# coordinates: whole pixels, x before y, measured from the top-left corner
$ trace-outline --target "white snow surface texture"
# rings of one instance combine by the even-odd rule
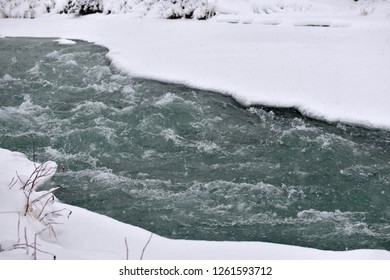
[[[390,0],[369,0],[356,2],[352,0],[263,0],[189,1],[213,11],[216,15],[205,21],[181,19],[168,21],[166,11],[174,5],[168,1],[126,1],[102,0],[103,6],[116,5],[111,12],[84,16],[54,12],[65,0],[0,1],[0,37],[9,36],[50,37],[60,39],[58,43],[69,43],[74,39],[87,40],[109,48],[108,55],[116,66],[132,75],[183,84],[199,88],[213,90],[230,95],[245,105],[259,104],[284,107],[295,107],[306,115],[334,122],[341,122],[390,129]],[[73,212],[68,220],[65,210],[53,218],[62,224],[53,224],[53,229],[37,235],[41,250],[56,254],[58,259],[124,259],[124,237],[131,247],[129,258],[138,259],[150,235],[148,231],[78,208],[55,201],[44,209],[47,213],[65,208]],[[390,252],[378,250],[360,250],[344,252],[333,252],[258,242],[217,242],[172,240],[154,235],[143,258],[148,259],[390,259]],[[9,185],[17,171],[20,177],[28,178],[35,166],[21,154],[0,148],[0,259],[32,258],[33,248],[27,256],[24,248],[14,250],[15,245],[24,241],[24,227],[28,241],[32,242],[36,233],[42,231],[42,222],[33,215],[22,215],[26,197],[20,192],[18,183],[10,189]],[[53,258],[49,253],[37,252],[37,259]],[[26,11],[33,11],[35,19],[7,18],[5,17],[32,17]],[[150,7],[132,6],[136,2],[150,3]],[[52,4],[50,12],[44,7],[42,3]],[[43,195],[34,192],[32,197]],[[48,165],[55,168],[55,162]],[[120,6],[125,1],[128,5]]]

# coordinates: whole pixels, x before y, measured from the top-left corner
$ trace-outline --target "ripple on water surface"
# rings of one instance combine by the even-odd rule
[[[90,209],[173,238],[217,240],[258,240],[336,250],[359,248],[381,248],[390,250],[390,148],[390,132],[353,127],[343,124],[330,124],[306,118],[294,110],[259,107],[244,107],[228,97],[216,93],[197,90],[181,86],[133,78],[117,70],[106,57],[107,49],[80,41],[72,45],[60,45],[53,40],[0,38],[0,147],[23,152],[33,158],[32,145],[38,160],[53,159],[66,169],[53,177],[52,185],[61,186],[56,194],[62,201]]]

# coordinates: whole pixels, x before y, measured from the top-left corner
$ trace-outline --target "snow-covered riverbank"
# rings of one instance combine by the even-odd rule
[[[390,88],[390,18],[389,1],[365,1],[360,5],[347,0],[332,7],[331,1],[308,1],[312,4],[299,8],[286,4],[286,9],[268,14],[260,12],[254,13],[249,3],[240,6],[238,1],[228,1],[219,8],[220,13],[208,21],[133,18],[127,15],[94,15],[82,17],[64,16],[44,17],[32,20],[18,19],[1,19],[0,36],[12,36],[56,37],[88,40],[107,47],[113,63],[131,74],[148,78],[190,85],[195,87],[214,90],[231,95],[244,104],[262,104],[272,106],[295,107],[305,114],[316,118],[377,127],[390,128],[390,117],[388,92]]]

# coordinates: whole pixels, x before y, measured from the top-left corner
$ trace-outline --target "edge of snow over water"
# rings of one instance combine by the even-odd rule
[[[17,173],[22,180],[35,170],[37,165],[30,161],[22,154],[0,148],[0,221],[2,225],[0,233],[0,259],[33,259],[34,245],[29,250],[27,255],[23,240],[27,238],[33,244],[35,234],[40,245],[36,255],[36,259],[52,259],[54,254],[57,259],[114,259],[118,260],[126,258],[125,237],[130,248],[129,253],[129,259],[139,259],[148,240],[152,237],[143,255],[143,259],[324,259],[390,259],[390,252],[382,250],[358,250],[342,252],[325,251],[314,249],[292,246],[259,242],[224,242],[181,240],[173,240],[154,235],[147,231],[83,209],[61,203],[56,200],[50,204],[50,213],[65,209],[73,213],[69,216],[68,214],[52,216],[55,220],[49,233],[42,231],[42,220],[35,218],[33,213],[24,216],[25,197],[20,189],[20,182],[15,183],[10,190],[10,183]],[[40,197],[43,193],[34,191],[32,197]],[[48,166],[55,168],[55,163],[50,162]],[[50,179],[54,172],[45,178]],[[26,228],[25,234],[21,228]]]
[[[277,107],[295,107],[307,116],[334,122],[342,122],[371,127],[390,129],[389,91],[390,87],[390,15],[390,1],[362,1],[359,9],[348,4],[330,5],[330,1],[323,0],[304,9],[294,8],[284,0],[285,8],[267,12],[254,9],[253,3],[239,6],[240,1],[217,2],[217,15],[210,20],[204,21],[133,18],[126,15],[104,15],[100,14],[78,17],[55,15],[32,20],[20,19],[0,19],[0,36],[28,36],[86,40],[109,48],[109,56],[115,65],[133,75],[163,81],[185,84],[194,87],[216,91],[233,96],[238,101],[245,105],[258,104]],[[322,11],[319,3],[326,4]]]

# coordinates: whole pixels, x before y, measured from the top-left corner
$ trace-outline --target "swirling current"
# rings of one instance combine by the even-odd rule
[[[177,85],[136,78],[117,69],[106,56],[107,49],[90,43],[78,41],[74,44],[60,44],[53,39],[25,38],[2,38],[0,44],[0,147],[27,154],[32,161],[55,160],[61,167],[46,188],[57,186],[56,196],[64,202],[83,207],[170,238],[207,240],[230,240],[263,241],[332,250],[345,250],[363,248],[374,248],[390,250],[390,132],[310,119],[291,109],[268,108],[260,106],[244,107],[227,96]]]

